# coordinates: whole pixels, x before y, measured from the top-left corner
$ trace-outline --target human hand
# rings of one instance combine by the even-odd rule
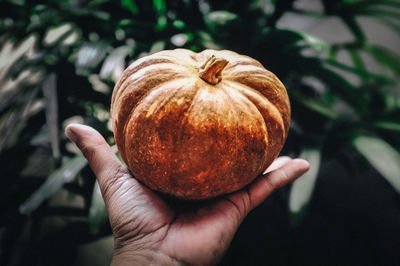
[[[268,168],[267,173],[259,177],[251,184],[240,191],[211,200],[198,203],[189,203],[185,204],[167,200],[158,194],[152,191],[135,179],[121,163],[104,139],[97,131],[90,127],[71,123],[65,130],[66,136],[77,145],[87,159],[98,180],[108,213],[114,238],[114,251],[112,265],[210,265],[217,264],[228,248],[237,229],[242,221],[250,211],[264,201],[274,190],[291,182],[308,170],[309,164],[301,159],[291,159],[287,157],[280,157]]]

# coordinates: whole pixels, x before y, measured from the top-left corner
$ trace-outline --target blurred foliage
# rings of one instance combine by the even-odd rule
[[[290,0],[217,1],[199,0],[158,0],[148,1],[126,0],[117,1],[99,0],[45,0],[41,1],[3,0],[0,4],[0,160],[2,172],[0,191],[2,240],[0,265],[7,265],[13,258],[15,243],[22,233],[22,228],[29,226],[31,244],[40,244],[44,219],[56,215],[69,218],[69,223],[61,224],[59,229],[69,231],[74,225],[83,224],[89,229],[82,231],[80,242],[90,241],[110,233],[94,176],[85,165],[80,154],[63,134],[64,126],[74,120],[97,128],[112,145],[113,139],[108,123],[110,100],[113,86],[125,67],[139,57],[162,50],[180,47],[198,51],[208,48],[233,50],[255,58],[280,78],[288,89],[293,111],[291,131],[283,154],[308,157],[314,168],[303,181],[293,184],[290,196],[290,208],[294,225],[300,223],[312,195],[320,161],[332,157],[338,158],[349,171],[365,171],[365,165],[371,164],[396,191],[400,191],[399,175],[400,155],[400,92],[399,88],[400,56],[388,48],[370,41],[359,21],[359,17],[371,17],[395,34],[400,34],[400,3],[394,0],[321,0],[321,10],[299,8],[298,1]],[[282,18],[289,14],[316,20],[333,17],[342,20],[352,38],[348,41],[329,42],[294,27],[279,25]],[[59,190],[64,190],[84,202],[78,207],[51,205],[52,198]],[[29,252],[24,259],[16,260],[22,265],[29,260],[31,265],[46,265],[35,252]],[[346,54],[349,60],[342,60],[340,54]],[[69,265],[67,259],[60,265]]]

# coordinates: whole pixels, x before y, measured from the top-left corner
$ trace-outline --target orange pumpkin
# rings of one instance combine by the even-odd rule
[[[183,49],[176,49],[159,52],[139,59],[133,63],[124,71],[113,92],[111,108],[111,116],[116,144],[123,159],[135,177],[154,190],[183,199],[192,200],[204,199],[239,190],[251,182],[268,167],[280,152],[287,136],[290,120],[290,106],[288,96],[284,86],[277,77],[252,58],[226,50],[208,50],[198,53]]]

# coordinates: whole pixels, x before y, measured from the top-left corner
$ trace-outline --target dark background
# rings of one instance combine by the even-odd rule
[[[1,0],[0,8],[0,265],[108,265],[112,254],[112,238],[103,202],[93,175],[80,153],[64,136],[63,129],[69,122],[79,122],[93,126],[103,134],[112,146],[114,142],[109,123],[109,107],[113,86],[124,68],[137,58],[165,49],[183,48],[199,51],[206,49],[228,49],[253,57],[278,76],[286,86],[292,105],[292,120],[290,134],[281,155],[306,158],[311,163],[311,170],[297,182],[276,192],[250,214],[239,229],[221,265],[400,265],[400,82],[400,2],[396,0],[280,0],[228,1],[189,0],[174,1],[160,0],[147,1],[69,0],[51,1]]]

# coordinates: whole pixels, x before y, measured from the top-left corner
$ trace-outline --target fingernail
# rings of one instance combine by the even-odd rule
[[[310,163],[307,161],[303,159],[298,158],[294,159],[293,158],[293,163],[299,164],[298,165],[300,171],[304,172],[308,171],[310,167]]]
[[[288,156],[280,156],[282,157],[278,157],[276,160],[277,162],[282,163],[287,162],[291,160],[292,160],[292,158]]]
[[[93,133],[93,129],[90,127],[85,125],[74,123],[67,125],[65,129],[65,134],[71,141],[76,142],[78,139],[79,135],[86,133]]]

